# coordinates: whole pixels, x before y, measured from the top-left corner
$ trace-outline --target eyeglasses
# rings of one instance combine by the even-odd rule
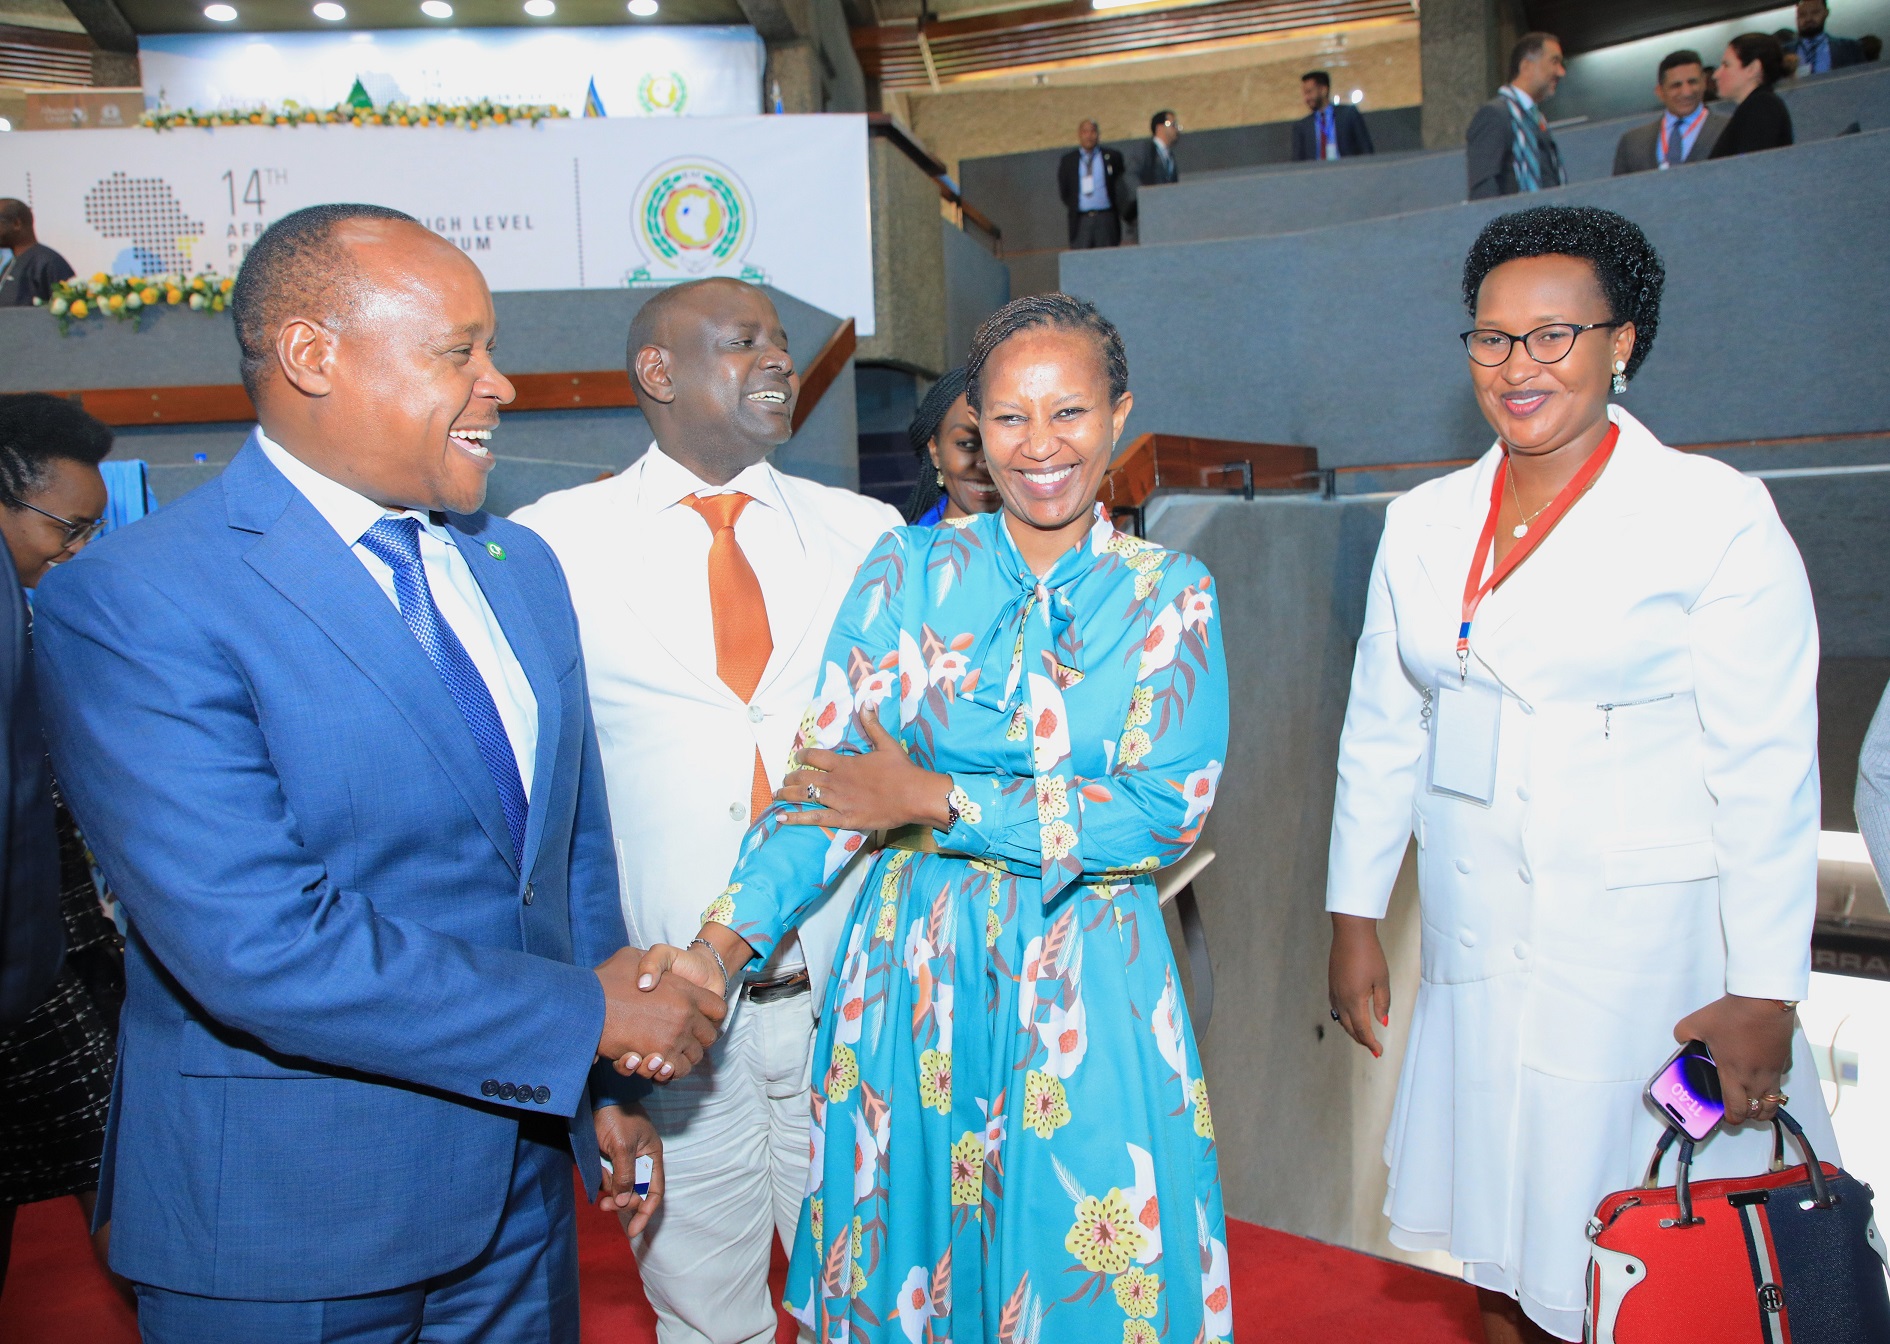
[[[35,506],[10,494],[5,494],[4,499],[11,505],[31,511],[60,524],[65,529],[64,547],[68,549],[88,542],[96,537],[106,527],[106,520],[102,518],[87,520],[75,520],[66,518]]]
[[[1470,360],[1484,367],[1498,367],[1505,363],[1517,344],[1522,344],[1531,358],[1541,364],[1554,364],[1563,361],[1572,350],[1578,336],[1588,330],[1620,328],[1625,322],[1612,321],[1579,325],[1560,323],[1547,324],[1522,335],[1514,335],[1494,329],[1477,329],[1460,334]]]

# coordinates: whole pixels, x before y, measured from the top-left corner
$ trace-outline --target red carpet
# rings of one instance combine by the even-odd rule
[[[1473,1290],[1459,1281],[1246,1223],[1229,1222],[1230,1255],[1235,1291],[1236,1339],[1259,1344],[1481,1344]],[[21,1207],[15,1229],[12,1261],[0,1303],[0,1344],[137,1344],[135,1324],[94,1263],[76,1201],[66,1199]],[[646,1344],[654,1339],[654,1319],[615,1219],[584,1205],[579,1222],[584,1344]],[[784,1318],[778,1340],[792,1344],[793,1324]],[[777,1289],[786,1265],[777,1252],[775,1275]]]

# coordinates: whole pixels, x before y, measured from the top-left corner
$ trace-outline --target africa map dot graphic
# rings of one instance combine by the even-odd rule
[[[84,199],[85,221],[107,238],[127,238],[145,259],[148,269],[165,272],[189,272],[193,264],[182,243],[202,235],[204,223],[187,217],[168,183],[159,177],[131,178],[123,171],[115,171],[88,191]]]

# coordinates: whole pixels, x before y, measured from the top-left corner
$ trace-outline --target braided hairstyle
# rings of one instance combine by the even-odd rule
[[[1484,227],[1466,257],[1462,281],[1463,299],[1474,322],[1479,289],[1491,270],[1508,261],[1548,255],[1568,256],[1587,261],[1593,268],[1614,322],[1633,322],[1636,334],[1624,375],[1632,379],[1652,347],[1657,330],[1665,275],[1662,261],[1638,225],[1613,211],[1592,207],[1555,205],[1535,207],[1495,217]]]
[[[919,461],[919,476],[903,509],[905,520],[911,524],[925,515],[937,502],[943,491],[938,472],[930,456],[930,445],[949,409],[966,390],[966,370],[961,366],[942,375],[933,385],[919,407],[908,427],[908,439]]]
[[[1024,331],[1044,327],[1083,332],[1093,337],[1108,379],[1111,404],[1117,403],[1128,390],[1128,364],[1123,343],[1117,328],[1089,302],[1061,293],[1029,295],[1012,301],[986,319],[975,332],[965,370],[967,379],[966,394],[972,411],[981,411],[983,370],[990,357],[1003,342]]]

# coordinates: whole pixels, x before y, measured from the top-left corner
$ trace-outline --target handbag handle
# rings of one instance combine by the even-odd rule
[[[1690,1169],[1695,1143],[1676,1127],[1670,1126],[1658,1140],[1642,1188],[1655,1188],[1661,1162],[1667,1150],[1679,1141],[1675,1190],[1679,1216],[1671,1225],[1685,1227],[1701,1221],[1694,1217],[1690,1185]],[[1777,1110],[1773,1124],[1773,1170],[1782,1169],[1784,1133],[1789,1132],[1803,1155],[1812,1191],[1812,1206],[1827,1210],[1835,1206],[1837,1199],[1830,1189],[1817,1155],[1798,1122],[1782,1107]]]

